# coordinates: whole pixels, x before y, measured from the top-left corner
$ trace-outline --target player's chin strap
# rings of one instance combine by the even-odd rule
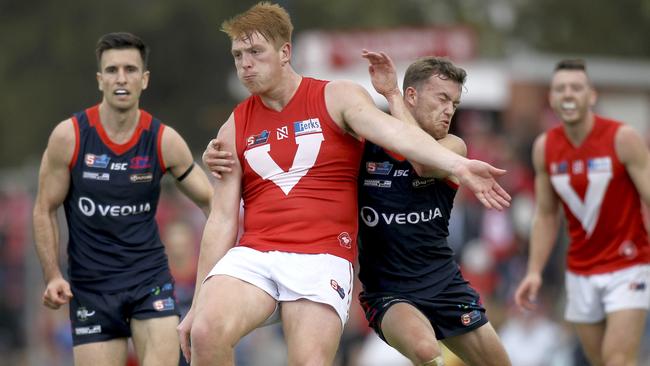
[[[179,182],[183,181],[191,172],[193,169],[195,165],[195,164],[193,161],[192,164],[187,168],[185,172],[175,179]]]
[[[442,356],[438,356],[433,359],[429,361],[422,364],[422,366],[444,366],[444,360]]]

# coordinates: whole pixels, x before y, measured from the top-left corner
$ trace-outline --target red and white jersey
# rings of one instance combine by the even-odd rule
[[[568,270],[578,274],[592,274],[609,272],[637,264],[650,262],[650,247],[647,234],[643,224],[640,197],[624,166],[619,160],[615,151],[614,141],[616,132],[622,123],[595,116],[595,122],[592,130],[580,146],[574,146],[566,136],[563,126],[558,126],[548,131],[545,148],[545,163],[553,188],[561,200],[567,220],[571,242],[568,254]]]
[[[262,251],[279,251],[299,253],[328,253],[354,262],[358,227],[357,214],[357,177],[364,143],[344,132],[332,119],[326,109],[324,92],[327,81],[303,77],[300,86],[291,100],[280,112],[267,108],[262,102],[259,96],[253,95],[236,107],[234,111],[237,153],[243,169],[244,233],[238,244]]]

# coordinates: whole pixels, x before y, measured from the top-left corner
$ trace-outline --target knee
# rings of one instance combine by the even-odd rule
[[[412,352],[413,358],[411,361],[416,365],[426,365],[437,357],[441,356],[441,351],[436,341],[421,340],[414,344]]]
[[[631,359],[627,357],[624,352],[614,352],[610,354],[603,355],[603,359],[602,366],[621,366],[636,365],[637,363],[635,359]]]
[[[198,352],[202,352],[203,350],[216,348],[221,349],[229,348],[234,348],[236,341],[231,338],[232,332],[228,332],[225,326],[218,324],[212,324],[204,322],[199,322],[195,321],[192,326],[190,336],[192,349]]]

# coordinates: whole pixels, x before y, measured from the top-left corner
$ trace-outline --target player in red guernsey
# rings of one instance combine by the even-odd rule
[[[364,139],[370,140],[421,164],[438,167],[455,175],[488,207],[502,208],[509,205],[509,195],[496,183],[494,176],[505,172],[480,161],[469,160],[446,149],[421,130],[381,112],[361,86],[347,81],[323,81],[301,76],[291,66],[291,33],[293,28],[288,13],[280,6],[263,2],[222,24],[222,29],[232,38],[231,50],[239,79],[252,95],[237,107],[219,131],[218,137],[225,150],[233,153],[234,163],[232,171],[215,184],[215,201],[204,231],[197,273],[197,287],[192,307],[179,327],[183,353],[195,365],[234,365],[233,348],[242,337],[270,319],[273,314],[280,314],[287,344],[289,364],[332,365],[349,308],[353,273],[351,261],[355,257],[357,224],[356,180]],[[244,233],[238,246],[234,247],[238,228],[238,215],[241,197],[244,202]]]
[[[542,283],[541,273],[553,247],[559,227],[559,211],[561,203],[567,222],[571,241],[568,254],[566,279],[567,295],[566,319],[574,325],[586,355],[593,365],[635,365],[648,309],[650,305],[650,247],[642,219],[641,201],[650,205],[650,155],[642,137],[630,126],[595,115],[591,109],[596,101],[596,94],[586,72],[586,66],[582,60],[565,60],[557,64],[551,83],[549,98],[550,104],[563,123],[538,137],[533,148],[533,161],[536,173],[536,196],[537,206],[532,227],[528,272],[516,291],[515,301],[525,309],[534,309],[537,295]]]

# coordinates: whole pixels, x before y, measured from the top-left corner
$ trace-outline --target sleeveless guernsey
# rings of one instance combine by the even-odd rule
[[[458,186],[449,180],[419,177],[407,160],[378,146],[368,142],[365,147],[359,179],[359,214],[361,219],[360,226],[359,259],[360,268],[359,277],[366,292],[377,293],[398,291],[402,293],[424,292],[434,294],[445,288],[458,268],[453,262],[453,251],[447,243],[449,218]]]
[[[69,239],[68,248],[70,280],[75,286],[102,292],[111,292],[123,290],[141,284],[143,280],[168,273],[168,262],[158,232],[155,216],[160,190],[160,179],[166,170],[160,152],[161,136],[165,125],[141,109],[138,125],[131,139],[124,144],[114,144],[108,137],[100,122],[98,105],[73,115],[77,143],[70,165],[70,188],[63,205],[68,223]]]
[[[622,123],[595,116],[595,122],[592,130],[580,146],[573,146],[567,137],[562,126],[555,127],[547,132],[545,151],[545,163],[553,188],[561,200],[568,224],[569,234],[571,241],[568,253],[568,269],[578,274],[594,274],[608,272],[638,264],[650,262],[650,248],[641,213],[640,197],[624,166],[619,160],[615,151],[614,141],[616,132]]]
[[[299,87],[289,103],[280,112],[269,109],[262,102],[259,96],[252,96],[237,106],[234,111],[237,153],[243,169],[244,233],[240,240],[240,245],[263,251],[280,251],[311,254],[324,253],[335,255],[353,262],[356,254],[357,220],[357,196],[356,183],[363,144],[339,128],[330,117],[325,104],[324,92],[327,81],[303,77]]]

